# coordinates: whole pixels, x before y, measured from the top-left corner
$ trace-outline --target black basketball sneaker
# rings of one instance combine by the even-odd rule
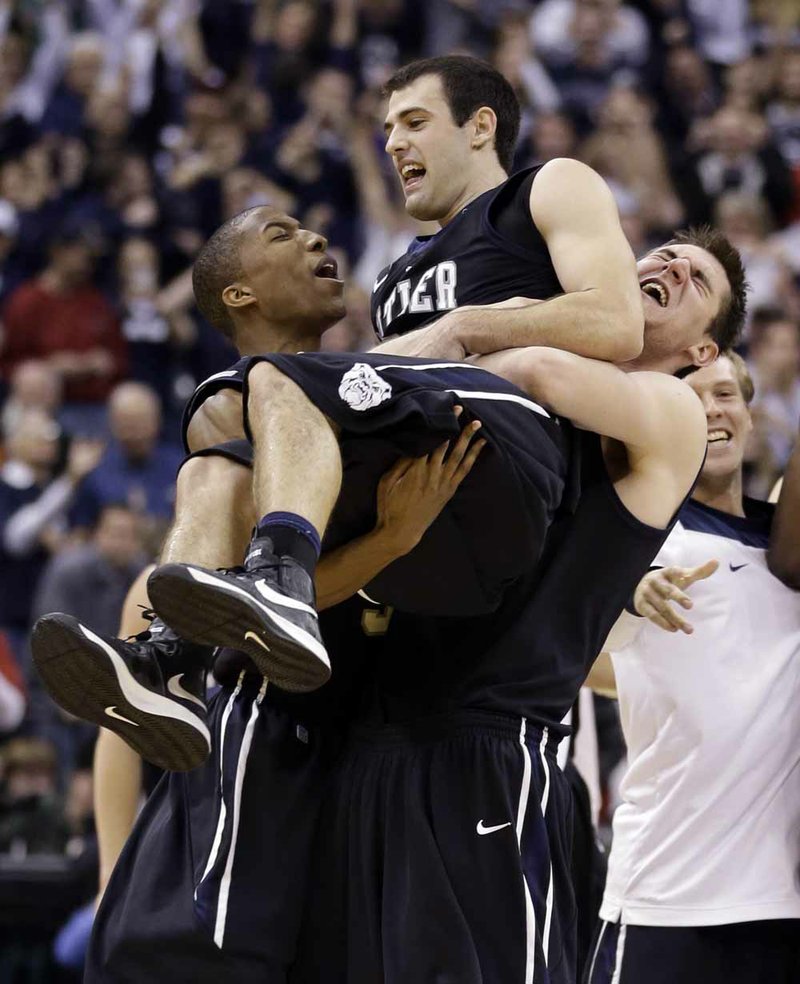
[[[312,577],[291,557],[274,555],[270,538],[264,537],[252,541],[244,568],[214,571],[190,565],[168,564],[157,568],[148,579],[149,597],[158,614],[184,638],[209,646],[228,647],[246,652],[260,672],[276,686],[288,691],[311,691],[323,685],[330,677],[330,661],[320,635]]]
[[[100,635],[67,614],[53,613],[39,618],[34,627],[31,639],[32,659],[50,696],[68,713],[113,731],[146,760],[167,771],[186,771],[201,765],[210,752],[211,742],[206,722],[205,679],[210,650],[181,639],[159,619],[154,617],[148,630],[127,640]]]

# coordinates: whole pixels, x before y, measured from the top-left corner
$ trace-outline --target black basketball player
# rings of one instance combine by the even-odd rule
[[[347,650],[334,682],[311,695],[293,696],[271,687],[239,653],[223,653],[214,668],[223,685],[206,701],[205,675],[211,654],[189,647],[163,624],[127,642],[98,634],[68,615],[49,615],[37,624],[33,644],[38,668],[55,700],[79,716],[112,729],[141,753],[168,768],[188,770],[165,776],[148,800],[112,874],[96,916],[85,981],[147,982],[161,980],[281,984],[294,958],[314,826],[330,766],[339,747],[343,723],[353,716],[368,661],[378,657],[385,618],[378,607],[354,593],[382,565],[410,549],[468,472],[482,445],[467,426],[446,455],[443,446],[426,458],[398,462],[380,484],[374,530],[329,555],[317,568],[322,625],[331,653]],[[341,291],[313,280],[326,246],[322,237],[301,229],[291,251],[264,243],[259,230],[276,211],[260,207],[228,221],[200,254],[194,270],[200,310],[244,349],[317,347],[320,334],[343,314]],[[179,560],[241,558],[248,535],[248,502],[235,494],[252,456],[249,446],[244,441],[213,444],[187,459],[179,472],[176,522],[165,551]],[[258,312],[209,304],[208,278],[234,281],[258,300]],[[200,398],[194,422],[194,441],[220,439],[212,399],[204,412]],[[291,280],[304,286],[299,307],[283,288]],[[149,604],[140,582],[140,604]],[[193,711],[179,716],[176,707]]]

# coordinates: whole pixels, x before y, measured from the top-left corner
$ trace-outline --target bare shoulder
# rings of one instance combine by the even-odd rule
[[[580,161],[570,158],[556,158],[543,165],[531,185],[530,200],[531,212],[538,217],[543,213],[548,214],[556,204],[552,201],[555,194],[559,196],[557,207],[578,210],[586,207],[587,203],[613,205],[614,201],[610,190],[604,179],[593,169]]]
[[[685,382],[665,373],[643,371],[629,374],[629,379],[637,386],[643,405],[652,422],[655,440],[653,444],[660,456],[666,455],[673,461],[684,460],[689,468],[702,461],[707,443],[707,431],[705,413],[699,397]]]

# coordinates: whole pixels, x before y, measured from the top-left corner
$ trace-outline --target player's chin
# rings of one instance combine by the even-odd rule
[[[424,197],[419,193],[412,193],[406,197],[405,206],[406,212],[413,218],[419,221],[432,221],[436,219],[436,211],[426,197]]]

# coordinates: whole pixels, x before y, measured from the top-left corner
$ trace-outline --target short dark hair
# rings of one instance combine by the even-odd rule
[[[383,86],[382,95],[386,97],[407,87],[423,75],[434,75],[438,77],[455,124],[461,128],[477,110],[485,106],[491,108],[496,114],[495,150],[500,164],[506,172],[510,172],[520,127],[520,105],[513,88],[506,78],[487,62],[473,57],[461,55],[448,55],[414,61],[398,70]]]
[[[192,273],[192,285],[197,306],[204,318],[229,339],[235,340],[235,326],[222,297],[223,290],[243,275],[239,249],[239,232],[243,220],[259,206],[255,206],[235,215],[216,230],[201,249],[194,263]]]
[[[730,289],[730,297],[721,304],[720,310],[709,326],[708,332],[717,344],[721,352],[731,349],[738,343],[744,324],[747,304],[747,291],[749,287],[740,253],[723,233],[709,225],[701,225],[678,231],[670,241],[663,245],[690,245],[698,247],[713,255],[721,265],[726,275]]]

